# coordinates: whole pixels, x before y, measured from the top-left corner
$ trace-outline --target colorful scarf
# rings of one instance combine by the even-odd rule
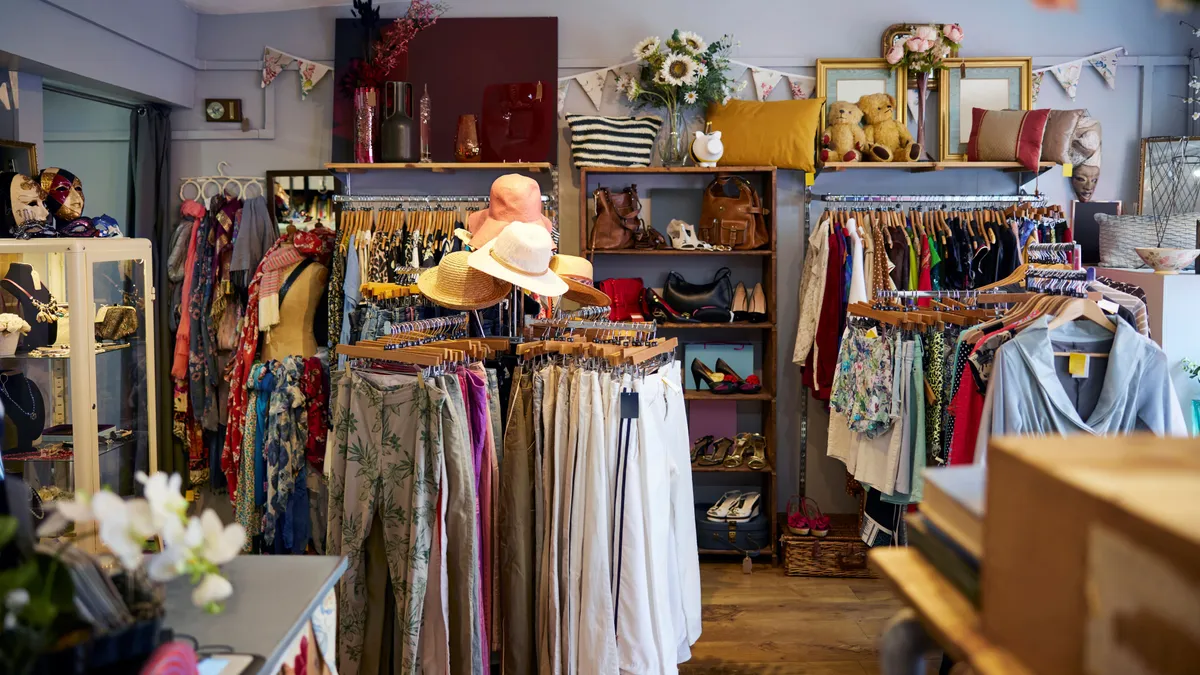
[[[190,337],[188,361],[188,372],[190,383],[190,397],[194,419],[207,430],[215,431],[218,427],[216,394],[218,383],[215,327],[209,319],[208,309],[211,303],[214,283],[213,270],[213,255],[215,247],[217,226],[214,216],[224,204],[224,200],[219,196],[214,198],[210,215],[205,218],[197,235],[195,265],[193,269],[192,287],[189,302]]]
[[[318,227],[308,232],[300,232],[278,238],[259,265],[249,286],[247,306],[253,308],[259,305],[263,278],[270,261],[286,246],[322,264],[327,265],[332,252],[334,232],[328,228]],[[232,386],[229,393],[227,431],[222,452],[221,467],[231,484],[236,485],[248,393],[244,386]],[[227,371],[227,381],[234,383],[245,382],[257,356],[259,336],[258,312],[247,311],[242,322],[241,335]]]
[[[315,356],[306,360],[301,384],[307,401],[307,409],[308,427],[306,455],[309,463],[319,471],[323,471],[323,464],[328,426],[325,412],[327,408],[329,393],[329,381],[327,368],[320,358]]]

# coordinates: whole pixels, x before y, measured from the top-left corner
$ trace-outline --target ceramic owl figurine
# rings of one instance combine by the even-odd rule
[[[714,167],[723,154],[724,150],[720,131],[715,131],[707,134],[696,130],[694,140],[691,148],[693,160],[701,167]]]

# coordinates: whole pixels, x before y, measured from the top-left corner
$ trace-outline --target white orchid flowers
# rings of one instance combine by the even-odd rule
[[[146,573],[152,580],[164,582],[183,574],[198,582],[191,598],[196,605],[214,613],[223,610],[222,602],[232,595],[232,585],[219,572],[219,566],[232,560],[241,552],[246,536],[244,528],[239,524],[224,525],[214,510],[205,510],[199,517],[187,515],[188,502],[181,492],[182,480],[178,474],[169,475],[159,472],[149,476],[139,471],[135,478],[143,485],[143,498],[123,499],[109,491],[102,491],[91,497],[82,494],[74,501],[55,502],[53,515],[39,528],[39,536],[51,536],[61,531],[68,522],[96,521],[99,538],[117,558],[127,571],[138,570],[144,561],[143,551],[147,541],[156,536],[162,538],[163,551],[152,557],[146,567]]]

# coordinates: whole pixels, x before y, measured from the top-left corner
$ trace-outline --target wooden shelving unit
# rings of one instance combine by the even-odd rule
[[[501,171],[505,170],[539,172],[551,170],[552,164],[545,162],[481,163],[437,162],[421,163],[329,163],[325,165],[326,170],[337,173],[363,173],[370,170],[395,170],[428,171],[439,173],[453,173],[459,171]]]
[[[670,258],[680,256],[712,258],[716,270],[721,260],[748,259],[761,261],[761,280],[767,300],[768,320],[762,323],[662,323],[658,327],[665,331],[685,331],[687,336],[680,335],[681,342],[703,342],[708,331],[742,330],[761,331],[763,391],[757,394],[717,395],[709,391],[685,390],[685,401],[721,400],[761,404],[762,432],[767,440],[767,467],[759,472],[746,468],[704,467],[692,465],[693,472],[707,474],[726,473],[742,475],[761,474],[763,485],[762,508],[768,510],[769,528],[763,548],[750,552],[770,556],[773,564],[779,563],[775,544],[778,534],[776,459],[777,432],[776,415],[777,285],[776,262],[777,231],[776,224],[776,168],[769,166],[723,166],[712,168],[690,166],[686,167],[602,168],[584,168],[580,170],[580,243],[588,243],[592,214],[589,209],[589,198],[594,189],[601,186],[620,188],[644,175],[714,176],[736,174],[746,178],[758,191],[767,214],[765,218],[770,240],[769,248],[749,251],[620,250],[616,251],[585,250],[581,253],[593,262],[596,280],[606,278],[605,261],[630,256],[645,256],[639,264],[648,269],[665,271],[670,268]],[[742,556],[740,552],[706,547],[701,540],[699,553],[704,554]],[[685,362],[683,376],[689,377]],[[652,262],[656,258],[666,258],[661,262]]]
[[[920,162],[827,162],[820,168],[821,172],[840,172],[848,170],[882,170],[905,171],[913,173],[930,172],[949,170],[997,170],[1013,172],[1031,172],[1019,162],[1008,162],[922,161]],[[1043,173],[1059,165],[1053,162],[1039,162],[1038,173]]]

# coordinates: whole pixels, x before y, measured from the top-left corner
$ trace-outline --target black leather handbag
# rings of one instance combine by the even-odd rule
[[[732,316],[730,311],[733,295],[733,287],[730,279],[731,273],[730,268],[724,267],[718,270],[710,282],[703,284],[694,284],[687,281],[678,273],[674,271],[669,272],[663,290],[663,298],[675,311],[695,316],[698,311],[703,316],[719,317]],[[717,320],[726,322],[732,319],[727,318]]]

